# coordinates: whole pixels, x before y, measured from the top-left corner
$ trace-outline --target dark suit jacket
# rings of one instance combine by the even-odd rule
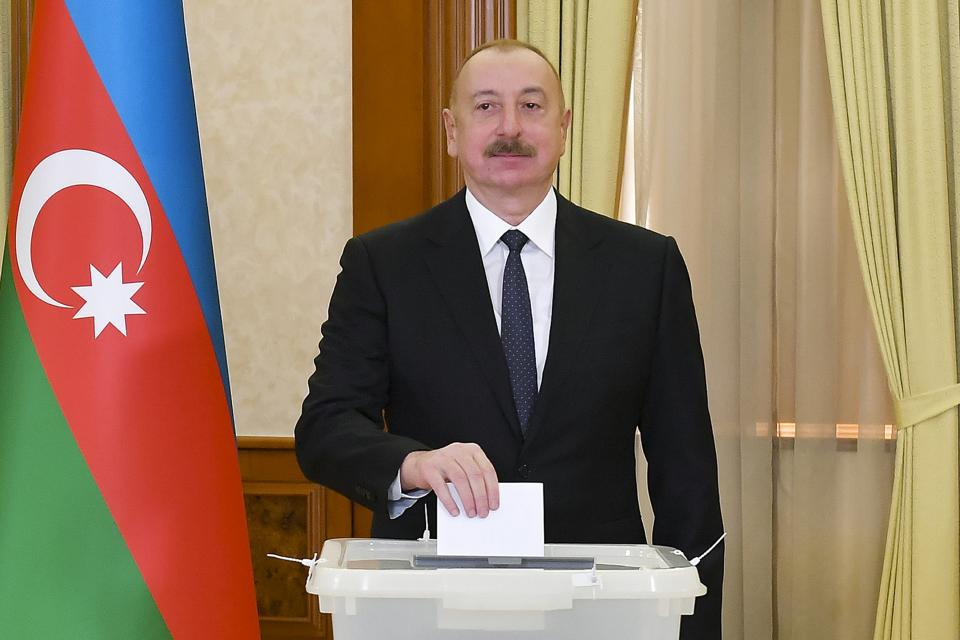
[[[526,438],[521,437],[507,370],[475,233],[461,193],[423,214],[347,241],[308,393],[296,431],[297,457],[306,476],[374,510],[374,536],[413,539],[423,532],[423,510],[415,506],[393,521],[387,517],[386,493],[407,453],[457,442],[476,442],[490,458],[501,481],[542,481],[547,542],[641,543],[646,541],[638,505],[633,434],[638,424],[649,465],[648,487],[656,517],[653,542],[679,548],[690,558],[705,551],[722,533],[715,450],[707,404],[702,354],[687,271],[673,239],[587,211],[558,196],[553,310],[547,361]],[[697,599],[695,619],[684,618],[684,638],[720,638],[722,545],[698,567],[709,596]],[[436,501],[431,494],[428,507],[435,513]]]

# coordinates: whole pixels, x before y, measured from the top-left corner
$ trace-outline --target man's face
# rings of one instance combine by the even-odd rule
[[[519,48],[505,51],[489,49],[480,52],[466,63],[457,81],[452,107],[443,113],[447,136],[448,154],[460,160],[468,187],[479,196],[509,197],[532,191],[547,192],[564,147],[570,112],[564,109],[559,83],[548,63],[531,50]]]

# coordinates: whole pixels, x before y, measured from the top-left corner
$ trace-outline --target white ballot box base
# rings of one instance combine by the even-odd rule
[[[693,613],[695,598],[705,593],[695,568],[670,548],[641,545],[545,545],[545,557],[593,557],[596,563],[592,569],[490,568],[422,568],[414,566],[414,557],[435,554],[435,541],[413,541],[343,539],[327,541],[307,580],[307,591],[319,595],[321,611],[332,614],[335,640],[371,640],[389,637],[393,640],[497,639],[606,640],[677,640],[681,616]]]

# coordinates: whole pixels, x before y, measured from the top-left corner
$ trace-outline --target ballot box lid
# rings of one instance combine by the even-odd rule
[[[540,568],[537,563],[528,563],[534,568],[504,567],[502,562],[494,562],[488,568],[423,566],[416,558],[436,556],[436,540],[408,541],[376,539],[332,539],[326,541],[308,576],[306,590],[323,598],[437,598],[460,607],[487,609],[494,607],[547,610],[568,607],[577,599],[692,599],[707,592],[700,582],[697,571],[680,552],[668,547],[648,545],[576,544],[545,544],[544,558],[593,559],[591,568],[563,569]]]

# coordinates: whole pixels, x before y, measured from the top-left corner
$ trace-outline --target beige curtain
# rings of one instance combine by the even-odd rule
[[[0,11],[0,247],[4,246],[10,196],[9,192],[12,169],[13,152],[12,131],[12,100],[11,49],[13,45],[11,37],[11,13],[8,6],[6,11]]]
[[[728,538],[724,594],[724,637],[749,639],[870,638],[883,553],[883,529],[888,513],[894,446],[885,436],[893,416],[858,269],[833,133],[829,83],[817,0],[772,3],[767,0],[641,0],[634,84],[635,209],[621,216],[677,238],[691,272],[705,355],[720,468],[721,496]]]
[[[960,636],[960,496],[958,489],[958,404],[960,400],[957,349],[958,225],[957,193],[960,177],[954,158],[960,136],[960,14],[957,0],[917,0],[913,2],[821,1],[840,150],[859,257],[897,411],[899,434],[895,482],[876,623],[875,638],[955,639]]]
[[[572,115],[566,150],[560,162],[557,185],[560,193],[586,208],[609,215],[615,215],[620,186],[631,57],[637,0],[605,0],[601,2],[585,0],[517,0],[517,38],[540,48],[557,68]]]

